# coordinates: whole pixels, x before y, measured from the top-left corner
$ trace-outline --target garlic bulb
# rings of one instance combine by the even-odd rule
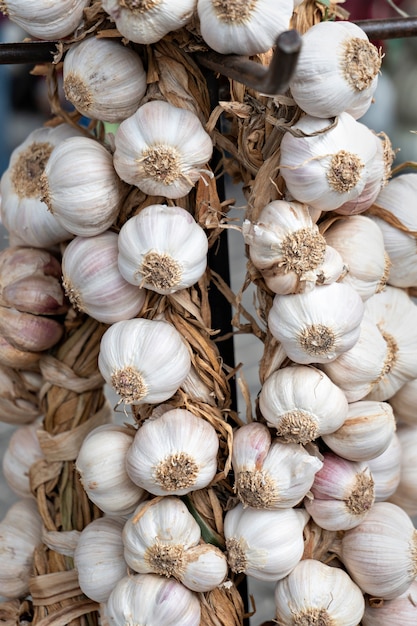
[[[313,288],[316,283],[324,283],[323,276],[327,250],[326,241],[313,222],[307,206],[296,202],[288,202],[281,200],[276,200],[266,205],[259,215],[257,222],[252,224],[249,220],[243,221],[242,232],[245,242],[249,247],[249,255],[252,262],[261,272],[268,287],[273,291],[281,294],[296,293]],[[338,254],[338,259],[333,259],[333,264],[337,265],[334,280],[338,279],[343,270],[343,262]]]
[[[417,619],[417,581],[413,581],[408,589],[403,593],[394,599],[377,602],[368,600],[365,605],[365,611],[361,622],[363,626],[398,626],[399,623],[403,626],[415,626]]]
[[[2,366],[0,357],[0,421],[3,422],[16,425],[22,425],[32,423],[41,413],[38,397],[34,389],[29,386],[26,376],[26,372],[19,371],[3,365]]]
[[[325,363],[333,360],[356,344],[360,334],[360,325],[364,312],[364,308],[361,298],[351,286],[340,283],[334,283],[318,287],[307,293],[288,295],[276,295],[271,309],[268,316],[268,326],[271,333],[282,345],[288,357],[298,364]]]
[[[385,288],[390,270],[391,262],[385,250],[382,231],[372,219],[363,215],[354,215],[336,220],[325,232],[325,239],[327,243],[338,251],[349,269],[348,273],[343,278],[343,282],[348,284],[356,290],[364,301]]]
[[[1,202],[1,215],[2,223],[10,234],[19,238],[21,245],[47,248],[71,238],[71,234],[56,218],[48,209],[46,204],[42,201],[41,182],[41,176],[54,148],[67,138],[78,136],[82,136],[82,131],[66,123],[55,127],[44,127],[33,130],[20,145],[15,148],[11,155],[8,167],[2,175],[0,184]]]
[[[387,448],[382,454],[366,462],[374,480],[375,498],[375,502],[386,501],[396,490],[400,480],[401,470],[401,445],[397,433],[394,434]]]
[[[63,87],[65,96],[81,114],[89,118],[115,123],[121,122],[136,111],[146,90],[146,76],[141,59],[136,52],[115,40],[90,37],[70,47],[64,58],[63,67]]]
[[[85,236],[92,236],[102,233],[110,227],[118,214],[122,198],[122,190],[121,183],[113,167],[112,155],[103,145],[93,138],[85,137],[74,137],[64,141],[53,150],[41,176],[42,199],[47,205],[49,210],[61,225],[74,235]]]
[[[127,575],[116,584],[107,601],[106,611],[111,624],[115,626],[125,626],[129,624],[145,624],[149,626],[199,626],[201,615],[200,603],[197,595],[175,580],[152,574]]]
[[[22,498],[26,498],[33,497],[32,492],[30,487],[29,472],[31,465],[43,457],[43,455],[36,432],[40,425],[38,419],[30,424],[21,426],[13,432],[3,456],[2,465],[3,474],[6,481],[9,486],[16,494]]]
[[[134,42],[144,44],[148,44],[157,42],[170,32],[177,30],[186,25],[192,18],[197,0],[176,0],[174,4],[169,0],[102,0],[102,7],[114,21],[117,28],[122,36]]]
[[[93,237],[75,237],[68,245],[64,251],[62,259],[62,270],[63,284],[67,297],[75,308],[86,313],[100,322],[108,324],[135,317],[141,309],[145,300],[146,291],[128,283],[121,275],[118,265],[118,235],[110,230]]]
[[[347,417],[342,426],[333,432],[322,436],[323,440],[332,451],[343,458],[353,461],[367,461],[380,455],[386,450],[396,429],[396,423],[391,406],[385,402],[364,400],[349,404]]]
[[[120,230],[118,242],[119,253],[118,260],[119,269],[125,280],[134,285],[146,288],[161,294],[169,294],[191,286],[199,280],[205,272],[207,263],[208,240],[204,231],[197,223],[189,212],[179,207],[168,207],[164,205],[151,205],[126,221]]]
[[[17,501],[9,508],[0,523],[0,551],[2,555],[0,562],[0,595],[7,598],[21,598],[29,593],[29,583],[32,571],[34,549],[42,542],[42,521],[35,500],[26,498]]]
[[[280,146],[281,150],[280,172],[292,197],[297,201],[306,203],[323,211],[335,210],[345,203],[356,199],[364,189],[375,157],[378,151],[378,138],[367,126],[356,121],[350,114],[343,112],[335,121],[308,116],[304,116],[285,133]]]
[[[97,602],[106,602],[115,585],[127,574],[128,568],[123,556],[124,548],[122,539],[123,519],[103,517],[92,521],[84,527],[79,536],[77,545],[74,554],[74,564],[77,571],[80,588],[87,597]]]
[[[227,561],[222,551],[210,544],[201,543],[201,529],[184,503],[178,498],[168,496],[141,504],[126,522],[123,531],[124,556],[129,566],[137,573],[153,573],[168,577],[173,577],[193,591],[204,592],[215,588],[223,582],[227,574]]]
[[[198,0],[197,5],[201,34],[206,43],[213,49],[222,54],[236,54],[252,56],[269,50],[275,43],[279,35],[290,28],[290,22],[293,10],[293,0],[258,0],[254,2],[236,2],[232,0]]]
[[[261,509],[278,509],[290,507],[297,505],[307,493],[313,483],[315,473],[322,467],[322,462],[316,457],[311,455],[300,445],[293,443],[283,443],[277,440],[272,441],[268,428],[261,423],[253,422],[242,426],[234,432],[233,440],[232,461],[235,479],[234,489],[243,505]]]
[[[76,468],[79,474],[80,480],[90,500],[105,513],[114,516],[123,516],[128,515],[134,511],[140,501],[146,498],[147,494],[136,484],[131,481],[127,473],[125,465],[126,455],[133,441],[133,433],[124,427],[111,424],[105,424],[94,429],[84,438],[76,460]]]
[[[117,130],[115,137],[114,167],[122,180],[137,187],[146,194],[175,199],[186,196],[200,177],[203,167],[211,158],[213,147],[211,138],[205,130],[196,114],[191,111],[176,107],[164,101],[149,101],[141,106],[134,114],[123,121]]]
[[[357,626],[361,620],[365,607],[362,591],[341,568],[333,567],[314,559],[304,559],[298,563],[288,576],[277,582],[274,594],[277,623],[283,626],[293,626],[297,624],[315,624],[345,626]]]
[[[336,117],[345,111],[357,119],[363,116],[370,106],[377,86],[379,72],[382,58],[376,47],[369,41],[365,32],[354,23],[346,21],[323,21],[310,27],[302,37],[302,46],[295,70],[290,82],[291,93],[298,106],[308,114],[320,118]]]
[[[35,3],[24,0],[1,0],[0,5],[0,11],[25,31],[34,37],[44,40],[50,40],[64,38],[71,34],[79,25],[82,21],[84,8],[89,5],[89,0],[61,0],[57,3],[53,3],[49,0],[41,0]]]
[[[413,425],[404,425],[399,426],[397,433],[401,448],[400,479],[397,488],[393,494],[389,497],[389,501],[401,507],[408,515],[413,516],[417,515],[417,488],[415,479],[417,467],[416,449],[417,441],[417,427]]]
[[[285,441],[304,444],[314,440],[322,435],[336,431],[344,422],[348,413],[348,404],[344,393],[324,373],[313,367],[300,365],[282,368],[272,373],[264,382],[259,397],[259,409],[270,427],[276,429],[276,434]]]
[[[389,401],[394,411],[395,416],[398,422],[413,425],[417,424],[417,414],[416,410],[417,402],[417,379],[406,382],[389,400]]]
[[[285,577],[297,564],[301,559],[304,550],[303,535],[303,529],[308,517],[302,509],[258,510],[239,504],[227,512],[224,521],[224,533],[226,540],[227,556],[230,568],[236,573],[242,573],[262,581],[276,581]]]
[[[363,592],[375,597],[389,600],[397,597],[408,589],[415,578],[417,573],[417,531],[414,527],[412,521],[405,511],[398,506],[388,502],[376,502],[366,517],[358,526],[345,532],[337,549],[338,555],[354,582],[361,588]]]
[[[126,404],[160,403],[168,399],[178,390],[190,371],[191,361],[188,349],[179,332],[172,325],[165,321],[141,319],[135,319],[117,322],[107,329],[102,338],[98,360],[98,367],[103,377]]]
[[[202,418],[197,417],[186,409],[170,409],[159,416],[147,419],[138,430],[126,457],[126,468],[131,480],[154,495],[182,495],[206,487],[214,478],[217,468],[217,456],[219,441],[214,427]]]

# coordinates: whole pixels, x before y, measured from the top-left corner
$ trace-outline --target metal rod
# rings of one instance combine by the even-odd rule
[[[408,37],[412,37],[417,35],[417,16],[404,18],[402,17],[395,18],[367,20],[359,20],[354,22],[364,30],[370,39],[377,39],[381,40]]]
[[[43,41],[37,42],[5,43],[0,43],[0,64],[33,64],[45,62],[52,62],[54,54],[58,51],[56,49],[57,42],[51,41],[45,42]]]

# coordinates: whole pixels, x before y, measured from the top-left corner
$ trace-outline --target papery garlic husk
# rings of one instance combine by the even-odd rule
[[[346,202],[354,200],[360,195],[366,184],[372,168],[372,164],[378,151],[379,138],[365,125],[357,121],[347,113],[341,113],[336,120],[317,118],[306,115],[292,126],[291,131],[284,134],[280,147],[281,151],[280,172],[290,193],[294,199],[325,211],[335,210]]]
[[[304,510],[291,508],[276,510],[258,510],[239,504],[227,512],[224,521],[224,533],[226,540],[227,557],[231,570],[236,573],[243,573],[258,580],[267,581],[276,581],[285,577],[297,564],[301,559],[304,547],[303,538],[303,530],[308,518]]]
[[[90,0],[61,0],[57,3],[51,3],[50,0],[41,0],[35,3],[24,0],[1,0],[0,5],[0,11],[6,15],[9,19],[31,35],[42,40],[51,40],[64,38],[72,33],[82,22],[84,8],[88,6]]]
[[[354,581],[365,593],[377,598],[392,599],[397,597],[406,591],[416,577],[417,569],[417,531],[414,527],[411,519],[403,509],[396,505],[389,502],[376,502],[366,517],[358,526],[345,532],[339,546],[333,546],[343,564]]]
[[[61,338],[63,334],[63,326],[60,321],[52,318],[41,315],[34,315],[9,307],[0,306],[0,334],[17,349],[22,351],[39,352],[52,348]]]
[[[66,295],[77,310],[84,312],[98,321],[109,324],[135,317],[140,311],[144,303],[146,295],[145,290],[129,284],[120,273],[118,265],[118,234],[110,230],[93,237],[75,237],[68,245],[64,251],[62,259],[62,280]]]
[[[277,37],[283,32],[289,30],[291,17],[293,12],[293,0],[258,0],[254,2],[235,2],[231,0],[198,0],[197,7],[201,34],[206,43],[213,49],[222,54],[255,55],[269,50],[276,42]]]
[[[398,626],[399,623],[403,626],[414,626],[417,622],[417,581],[413,581],[408,589],[396,598],[390,600],[378,601],[368,598],[365,604],[365,609],[361,624],[364,626]]]
[[[348,403],[344,394],[322,371],[310,366],[297,365],[289,367],[284,367],[272,373],[264,382],[259,397],[259,409],[270,427],[276,429],[276,435],[284,441],[305,444],[323,435],[337,430],[344,422],[348,413]]]
[[[163,294],[169,294],[190,287],[200,279],[206,270],[207,262],[208,241],[205,232],[189,212],[180,207],[170,207],[163,205],[150,205],[124,223],[118,237],[118,267],[125,280],[132,284]]]
[[[268,316],[268,326],[271,333],[282,345],[288,357],[295,362],[301,364],[324,363],[331,361],[354,346],[360,336],[360,325],[364,312],[364,308],[361,298],[351,286],[340,283],[333,283],[317,287],[307,293],[286,295],[276,295]]]
[[[74,554],[74,564],[77,571],[80,588],[87,597],[97,602],[106,602],[115,585],[128,573],[128,567],[124,557],[124,548],[122,538],[122,532],[125,520],[121,518],[110,518],[105,516],[92,521],[84,527],[79,536],[77,545]]]
[[[126,469],[132,481],[154,495],[183,495],[208,486],[215,476],[217,469],[217,457],[219,442],[216,431],[210,423],[196,416],[186,409],[169,409],[160,416],[147,419],[137,431],[126,457]]]
[[[38,396],[34,392],[33,388],[28,388],[27,380],[24,376],[22,372],[0,364],[0,421],[15,425],[22,425],[34,422],[41,413]]]
[[[39,443],[37,435],[37,431],[40,426],[39,420],[30,424],[21,426],[12,433],[2,459],[2,468],[4,477],[8,485],[16,494],[22,498],[28,498],[33,497],[30,485],[29,472],[31,465],[44,456]]]
[[[417,469],[417,457],[416,453],[417,439],[417,426],[404,424],[398,427],[397,433],[401,448],[400,479],[397,488],[393,494],[389,497],[389,501],[401,507],[408,515],[413,516],[417,515],[417,487],[415,478]]]
[[[28,498],[24,498],[11,505],[0,523],[0,551],[2,555],[0,562],[0,595],[6,598],[19,598],[28,594],[30,578],[32,574],[33,554],[36,547],[41,544],[42,522],[35,500]]]
[[[76,460],[76,466],[82,485],[90,500],[105,513],[112,516],[126,516],[132,513],[140,502],[148,496],[143,489],[131,481],[126,470],[126,455],[133,441],[134,432],[122,426],[111,424],[105,424],[94,429],[84,438]]]
[[[356,290],[364,301],[373,295],[383,290],[386,285],[391,263],[384,247],[384,241],[381,229],[369,217],[362,215],[353,215],[349,217],[336,220],[325,232],[325,238],[327,243],[338,251],[349,270],[343,278],[343,282],[348,284]]]
[[[98,360],[98,367],[103,377],[126,404],[160,403],[170,398],[178,389],[189,373],[191,365],[191,358],[186,344],[174,326],[164,320],[135,319],[117,322],[107,329],[102,338]]]
[[[156,498],[140,505],[126,522],[123,531],[124,557],[129,566],[137,573],[153,573],[168,577],[173,577],[193,591],[202,592],[208,591],[220,585],[226,578],[228,566],[225,555],[214,545],[201,543],[201,532],[199,526],[183,502],[178,498],[168,496],[160,499]]]
[[[129,0],[121,2],[117,0],[102,0],[102,7],[114,21],[117,29],[124,37],[136,43],[148,44],[157,42],[170,32],[177,30],[186,25],[192,18],[196,4],[196,0],[176,0],[175,4],[167,0]]]
[[[146,91],[146,76],[141,59],[138,54],[118,41],[110,39],[101,39],[94,37],[89,37],[70,47],[64,58],[63,67],[63,87],[65,96],[81,114],[89,118],[115,123],[119,123],[134,113],[137,109]]]
[[[349,404],[347,418],[341,427],[333,432],[322,436],[323,440],[332,451],[343,458],[353,461],[367,461],[380,455],[387,449],[396,430],[396,422],[392,408],[388,403],[365,400]]]
[[[43,353],[41,352],[32,352],[15,348],[4,336],[0,335],[0,364],[5,367],[15,369],[35,370],[39,370],[39,361]],[[29,419],[25,421],[33,421]]]
[[[346,530],[355,527],[365,519],[372,507],[375,500],[374,483],[366,463],[349,461],[331,452],[324,452],[323,457],[323,467],[316,473],[311,490],[313,497],[307,496],[304,501],[304,506],[313,519],[322,529],[333,531]]]
[[[19,245],[25,245],[48,248],[71,238],[71,234],[56,218],[48,209],[47,205],[42,201],[41,178],[47,163],[54,148],[66,139],[76,136],[83,136],[82,130],[64,123],[54,127],[44,127],[33,130],[20,145],[15,148],[11,155],[8,167],[1,177],[0,185],[1,199],[1,217],[3,225],[12,236],[17,236],[20,241]]]
[[[386,501],[396,490],[400,480],[401,470],[401,445],[397,433],[394,433],[390,443],[384,452],[378,456],[367,461],[367,465],[372,475],[374,481],[375,497],[375,502]]]
[[[417,425],[417,379],[412,380],[407,382],[388,400],[394,411],[394,413],[397,421],[401,423],[412,425]]]
[[[362,592],[345,571],[338,567],[333,567],[314,559],[304,559],[299,562],[287,577],[279,581],[276,585],[274,593],[277,623],[283,626],[293,626],[297,624],[320,624],[324,626],[357,626],[361,620],[365,608],[365,604]]]
[[[370,42],[365,32],[354,23],[345,21],[323,21],[312,26],[303,34],[300,53],[295,70],[290,82],[291,95],[301,109],[310,115],[321,118],[334,117],[345,111],[357,119],[363,116],[370,106],[377,86],[382,57],[375,45]]]
[[[42,198],[49,210],[59,223],[72,234],[86,237],[96,235],[106,231],[117,217],[122,200],[122,184],[114,169],[112,156],[105,146],[95,139],[87,137],[73,137],[62,142],[52,151],[41,178],[41,188]]]
[[[164,101],[156,101],[146,102],[131,116],[122,122],[116,132],[115,139],[114,166],[121,179],[130,184],[136,186],[146,194],[174,199],[186,196],[200,178],[204,166],[211,158],[213,147],[212,141],[196,114],[189,110],[176,107]]]
[[[200,602],[197,595],[173,578],[168,579],[154,574],[138,574],[127,576],[117,583],[110,595],[106,607],[106,612],[111,624],[115,626],[126,626],[126,624],[144,624],[164,626],[199,626],[201,615]]]
[[[190,400],[196,400],[214,406],[216,403],[214,391],[203,381],[194,366],[192,365],[189,373],[182,384],[181,387]]]
[[[283,443],[278,440],[272,440],[269,430],[264,424],[253,422],[245,425],[235,430],[233,438],[232,463],[235,479],[234,489],[243,505],[259,509],[279,509],[292,507],[298,504],[307,493],[313,483],[315,473],[322,467],[322,463],[318,457],[311,455],[301,445],[293,443]]]

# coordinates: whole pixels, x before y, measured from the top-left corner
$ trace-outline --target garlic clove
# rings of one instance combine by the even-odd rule
[[[14,369],[38,370],[40,357],[42,356],[42,352],[32,352],[25,350],[21,350],[13,346],[5,337],[0,334],[0,364],[3,366]],[[28,414],[30,417],[31,413]]]
[[[20,311],[31,313],[38,315],[60,315],[64,313],[68,310],[68,304],[64,298],[64,293],[58,280],[51,276],[32,276],[24,278],[5,287],[1,295],[2,304],[7,307],[13,307]]]
[[[64,38],[70,35],[77,27],[81,23],[84,9],[88,6],[90,0],[62,0],[58,3],[52,3],[48,0],[41,0],[35,4],[22,0],[2,0],[0,10],[5,15],[24,30],[31,35],[42,40],[50,40]]]
[[[30,424],[21,426],[13,432],[3,456],[2,465],[3,474],[6,481],[9,486],[16,494],[22,498],[28,498],[33,497],[30,484],[29,472],[31,465],[44,456],[40,446],[36,431],[39,427],[39,419]]]
[[[0,332],[6,340],[19,350],[24,351],[38,352],[46,350],[52,347],[59,341],[63,334],[63,325],[54,319],[38,315],[34,315],[11,308],[0,306]]]

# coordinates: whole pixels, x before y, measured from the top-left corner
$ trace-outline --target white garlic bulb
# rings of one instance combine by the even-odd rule
[[[365,32],[354,23],[346,21],[323,21],[310,27],[302,37],[301,51],[290,84],[291,93],[298,106],[308,114],[320,118],[334,117],[346,111],[356,119],[363,116],[370,106],[376,89],[381,62],[381,56],[376,47],[369,41]]]
[[[112,0],[102,0],[102,7],[114,21],[119,32],[124,37],[136,43],[148,44],[157,42],[170,32],[177,30],[186,25],[192,18],[196,4],[196,0],[175,0],[175,4],[168,0],[132,0],[128,1]]]
[[[156,498],[147,503],[141,504],[126,522],[123,531],[124,556],[127,563],[137,573],[153,573],[168,577],[173,577],[193,591],[204,592],[215,588],[223,582],[227,574],[227,560],[221,550],[213,545],[202,543],[200,528],[186,506],[179,498],[167,496],[160,499]]]
[[[416,409],[417,403],[417,379],[409,381],[402,385],[400,389],[388,400],[394,411],[395,416],[398,422],[413,425],[417,424],[417,413]]]
[[[52,151],[41,178],[42,199],[47,205],[49,210],[61,225],[74,235],[85,236],[92,236],[102,233],[110,227],[118,214],[122,198],[122,189],[121,182],[114,169],[112,155],[99,141],[88,137],[73,137],[62,142]]]
[[[281,342],[287,356],[295,362],[300,364],[325,363],[333,360],[356,344],[360,334],[360,325],[364,312],[364,308],[361,298],[353,288],[342,283],[333,283],[329,285],[317,287],[306,293],[286,295],[275,295],[273,305],[268,316],[268,327],[274,337]]]
[[[374,480],[375,500],[377,502],[388,500],[391,495],[395,492],[399,483],[401,474],[401,445],[397,433],[394,434],[388,446],[384,452],[376,457],[366,462]]]
[[[56,127],[44,127],[33,130],[20,145],[15,148],[11,155],[8,167],[3,174],[0,182],[1,202],[1,215],[2,223],[11,235],[18,237],[22,245],[48,248],[58,243],[71,238],[71,234],[48,210],[47,205],[41,199],[41,177],[54,147],[66,139],[76,136],[82,136],[82,131],[67,124],[61,124]]]
[[[197,223],[189,212],[180,207],[170,207],[163,205],[151,205],[126,221],[120,230],[118,242],[119,253],[118,260],[119,269],[125,280],[134,285],[146,288],[161,294],[169,294],[191,286],[199,280],[205,272],[207,263],[208,240],[204,231]]]
[[[44,40],[49,40],[65,38],[73,32],[82,22],[84,8],[88,6],[90,0],[61,0],[57,3],[46,0],[41,0],[35,3],[24,0],[3,0],[0,4],[0,11],[25,31],[34,37]]]
[[[276,429],[276,435],[285,441],[305,444],[321,436],[336,430],[344,423],[348,413],[348,403],[344,394],[322,371],[310,366],[297,365],[289,367],[284,367],[272,373],[264,382],[259,397],[259,409],[270,427]]]
[[[208,422],[185,409],[169,409],[159,416],[147,419],[138,430],[126,457],[126,467],[131,480],[154,495],[182,495],[206,487],[213,479],[217,470],[217,456],[219,441],[214,427]]]
[[[275,510],[258,510],[239,504],[227,512],[224,521],[224,533],[226,540],[227,557],[231,570],[236,573],[242,573],[262,581],[276,581],[285,577],[297,564],[301,559],[304,550],[303,535],[304,526],[308,519],[304,510],[291,508]]]
[[[209,46],[222,54],[228,54],[253,55],[267,51],[274,45],[279,35],[290,28],[290,21],[293,10],[293,0],[258,0],[254,2],[236,2],[232,0],[198,0],[197,7],[202,37]]]
[[[373,479],[366,463],[349,461],[331,452],[324,452],[323,457],[323,467],[316,473],[311,490],[313,497],[307,496],[304,501],[305,508],[316,523],[322,528],[333,531],[344,530],[357,526],[368,514],[375,500],[375,495]]]
[[[389,600],[377,601],[369,599],[366,603],[363,617],[361,622],[363,626],[398,626],[399,623],[402,626],[414,626],[417,622],[417,581],[413,581],[408,589],[396,598]]]
[[[89,37],[71,46],[64,58],[63,67],[63,87],[65,96],[81,114],[89,118],[115,123],[120,122],[134,113],[146,91],[146,74],[141,60],[137,53],[116,40],[93,37]]]
[[[26,498],[33,497],[30,485],[29,472],[31,465],[44,456],[40,446],[36,431],[40,426],[40,421],[38,420],[30,424],[19,427],[13,432],[3,456],[2,467],[4,478],[11,489],[22,498]]]
[[[417,515],[417,488],[415,479],[417,468],[416,446],[417,444],[417,427],[413,425],[408,425],[404,424],[399,426],[397,433],[401,448],[401,463],[400,480],[394,493],[389,497],[389,501],[401,507],[408,515],[413,516]]]
[[[112,424],[105,424],[94,429],[84,438],[76,460],[76,468],[83,486],[90,500],[96,504],[103,512],[113,516],[125,516],[133,512],[137,506],[147,495],[141,487],[131,481],[127,473],[125,463],[127,453],[132,443],[134,434],[125,427]]]
[[[174,326],[165,321],[134,318],[114,323],[105,332],[101,341],[98,362],[99,369],[103,377],[126,404],[160,403],[168,399],[178,390],[190,371],[191,363],[188,347]]]
[[[128,567],[124,557],[124,548],[122,538],[122,532],[124,524],[124,520],[120,518],[110,518],[105,516],[94,520],[84,527],[79,536],[74,555],[74,564],[77,571],[80,588],[87,597],[97,602],[106,602],[115,585],[127,574]]]
[[[366,126],[356,121],[350,114],[343,112],[335,120],[318,118],[306,115],[293,125],[291,129],[284,134],[280,147],[281,151],[280,172],[290,193],[294,199],[308,204],[323,211],[335,210],[345,203],[356,199],[364,189],[371,171],[373,161],[378,151],[379,138]]]
[[[259,509],[278,509],[291,507],[297,505],[307,493],[313,483],[315,473],[322,467],[322,463],[318,457],[311,455],[300,445],[293,443],[283,443],[277,440],[272,441],[268,428],[264,424],[253,422],[242,426],[235,431],[233,438],[232,461],[235,479],[234,489],[243,505]]]
[[[285,578],[277,582],[274,593],[277,623],[283,626],[294,626],[294,624],[316,624],[344,626],[357,626],[361,620],[365,608],[365,604],[362,592],[345,571],[337,567],[333,567],[314,559],[302,559]]]
[[[118,262],[118,234],[109,230],[93,237],[82,237],[76,236],[65,249],[62,258],[62,281],[67,297],[76,309],[84,312],[100,322],[110,324],[135,317],[144,305],[146,290],[134,286],[125,280],[119,271]]]
[[[151,101],[142,105],[134,114],[123,121],[117,130],[115,138],[114,167],[122,180],[137,187],[146,194],[175,199],[186,196],[201,176],[202,168],[211,158],[213,147],[212,141],[196,114],[191,111],[176,107],[164,101]]]

